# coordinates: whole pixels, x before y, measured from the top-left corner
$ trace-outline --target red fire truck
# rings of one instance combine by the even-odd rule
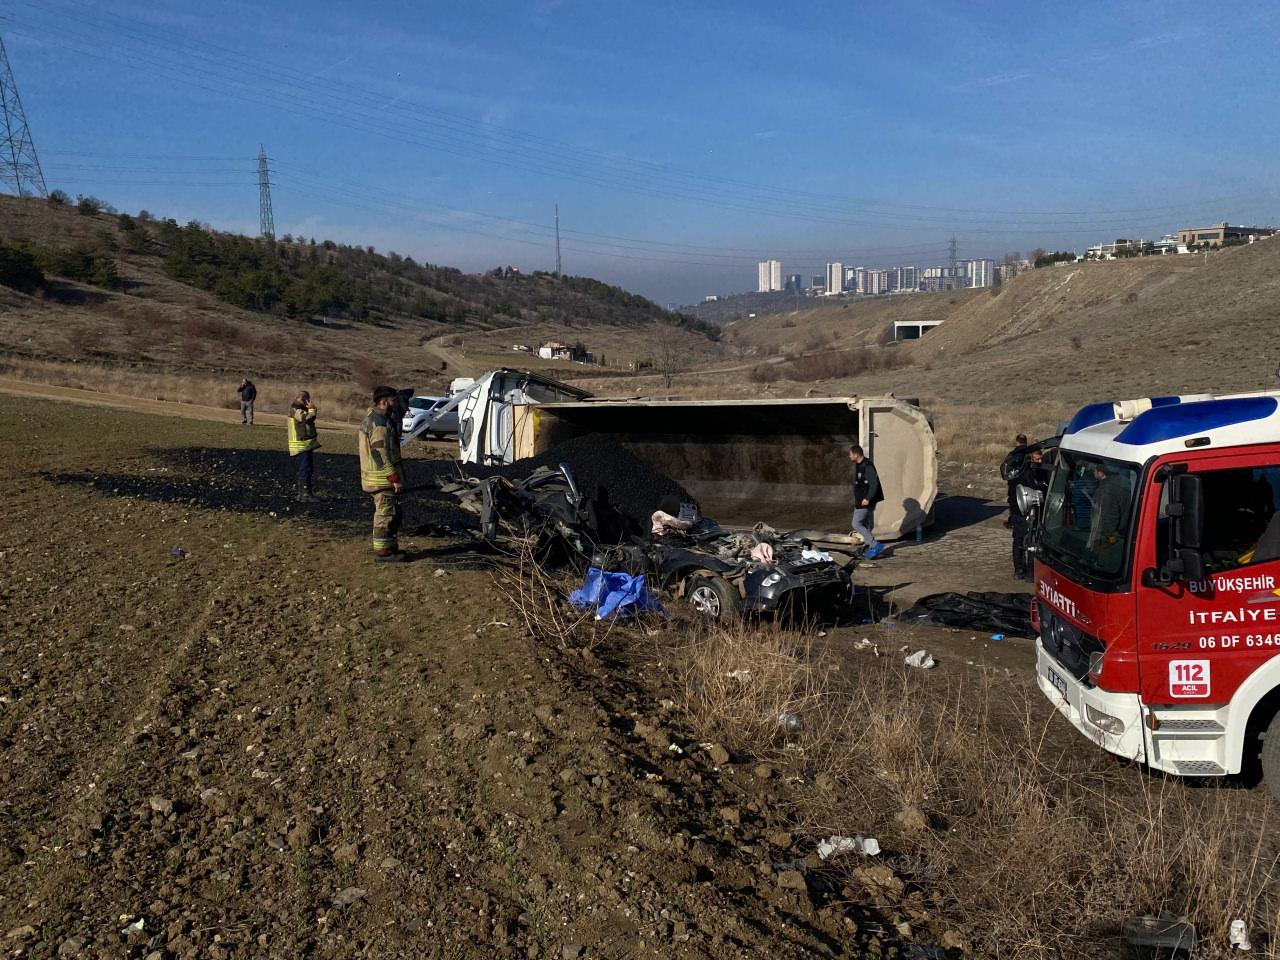
[[[1094,404],[1081,408],[1064,431],[1043,499],[1035,568],[1038,685],[1075,727],[1110,752],[1176,775],[1221,776],[1260,766],[1267,785],[1280,796],[1280,506],[1280,392],[1225,396],[1197,395]]]

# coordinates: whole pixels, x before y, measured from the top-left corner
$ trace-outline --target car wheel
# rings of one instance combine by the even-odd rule
[[[685,599],[702,615],[718,621],[736,617],[741,610],[741,600],[735,588],[722,578],[711,576],[699,576],[691,579],[686,590]]]

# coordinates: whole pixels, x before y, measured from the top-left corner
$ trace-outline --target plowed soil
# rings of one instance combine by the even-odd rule
[[[587,646],[546,643],[528,634],[508,593],[512,561],[469,537],[467,520],[440,494],[420,489],[406,499],[407,565],[375,566],[369,556],[370,499],[359,493],[351,436],[326,430],[317,462],[318,504],[294,505],[282,427],[207,422],[30,398],[0,397],[0,740],[0,944],[8,956],[129,958],[406,957],[418,958],[849,957],[959,958],[964,909],[894,875],[900,859],[860,860],[838,871],[819,859],[801,812],[832,785],[810,769],[773,767],[701,739],[681,705],[686,692],[666,661],[679,620],[596,630]],[[873,607],[901,609],[925,592],[1012,589],[995,483],[939,503],[939,523],[924,544],[902,543],[856,578]],[[979,674],[1012,693],[1034,685],[1029,641],[926,626],[843,624],[812,635],[849,661],[880,655],[926,646],[941,663],[912,689]],[[1100,771],[1114,767],[1037,698],[1030,701],[1071,763]],[[411,486],[452,469],[449,445],[412,445]],[[1240,844],[1266,833],[1271,801],[1260,791],[1238,806]],[[865,811],[867,827],[891,843],[896,810]],[[1109,774],[1140,806],[1139,773]],[[1097,956],[1113,956],[1115,929],[1097,932]]]
[[[395,568],[375,567],[367,556],[368,499],[358,494],[350,442],[326,439],[317,467],[321,504],[299,509],[289,503],[290,469],[277,428],[206,423],[5,397],[0,402],[5,510],[0,557],[0,932],[9,953],[46,957],[660,957],[837,956],[892,949],[893,919],[785,868],[812,851],[786,825],[791,792],[811,788],[739,766],[694,740],[669,698],[640,628],[619,632],[591,652],[545,648],[523,633],[493,574],[495,559],[456,537],[409,536],[414,562]],[[423,494],[408,505],[407,530],[433,530],[460,518]]]

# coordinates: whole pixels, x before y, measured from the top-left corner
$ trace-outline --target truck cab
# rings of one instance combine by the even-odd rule
[[[1044,498],[1042,521],[1035,547],[1033,622],[1037,628],[1037,672],[1040,689],[1075,727],[1106,750],[1172,774],[1219,777],[1253,768],[1258,760],[1269,788],[1280,793],[1280,658],[1280,489],[1280,392],[1228,395],[1191,395],[1094,404],[1082,408],[1065,429]]]

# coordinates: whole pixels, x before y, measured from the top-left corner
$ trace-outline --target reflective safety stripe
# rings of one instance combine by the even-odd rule
[[[399,542],[396,539],[374,539],[372,542],[374,550],[395,550]]]
[[[392,489],[392,484],[389,478],[398,471],[390,467],[380,470],[375,467],[361,471],[361,481],[363,489],[368,493],[377,488]]]
[[[288,428],[288,450],[290,455],[295,455],[304,451],[317,449],[320,445],[317,438],[317,430],[314,417],[300,421],[293,415],[295,411],[291,411],[287,424]]]

